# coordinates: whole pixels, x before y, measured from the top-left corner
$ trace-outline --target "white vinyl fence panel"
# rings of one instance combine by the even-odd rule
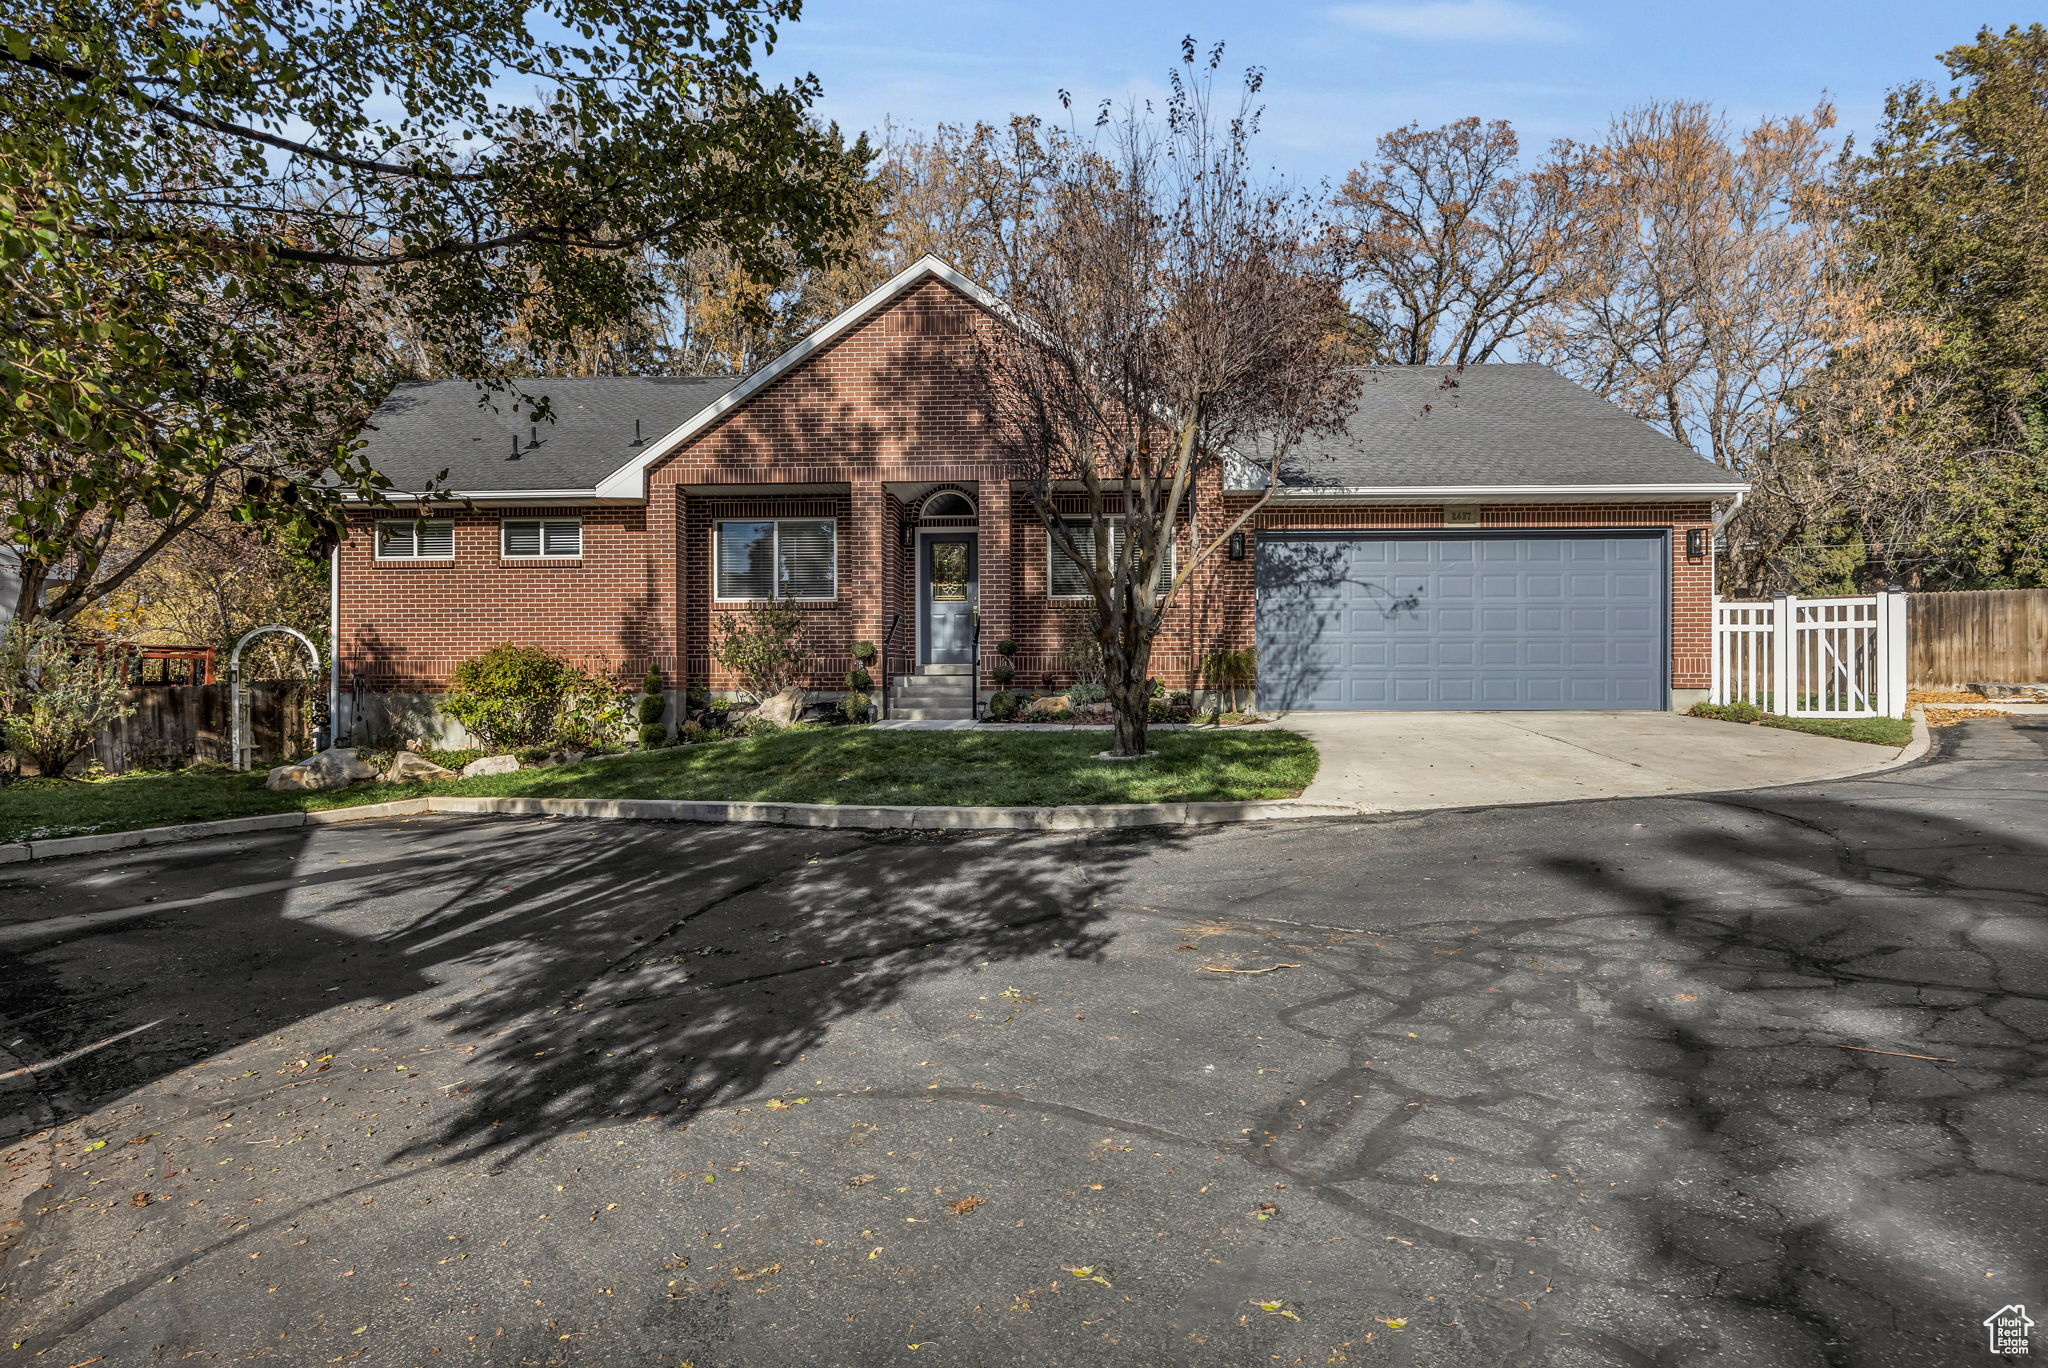
[[[1906,709],[1906,595],[1900,591],[1861,597],[1807,598],[1785,595],[1763,602],[1715,601],[1713,701],[1721,704],[1748,703],[1773,714],[1809,717],[1903,716]]]

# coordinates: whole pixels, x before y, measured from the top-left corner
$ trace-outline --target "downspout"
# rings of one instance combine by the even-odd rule
[[[328,678],[328,728],[327,745],[331,748],[340,739],[339,694],[339,550],[338,545],[330,551],[330,591],[328,645],[329,653]]]

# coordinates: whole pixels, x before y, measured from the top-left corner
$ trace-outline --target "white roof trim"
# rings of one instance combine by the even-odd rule
[[[1619,498],[1650,499],[1678,497],[1730,498],[1742,495],[1751,488],[1748,483],[1574,485],[1321,487],[1286,487],[1273,491],[1274,500],[1411,501],[1450,502]],[[1227,492],[1242,493],[1256,490],[1233,489]]]
[[[927,254],[797,343],[669,433],[652,441],[629,463],[599,482],[595,494],[607,498],[645,498],[645,474],[656,462],[773,383],[785,373],[915,285],[927,279],[937,278],[997,315],[1007,317],[1007,311],[995,296],[937,257]]]
[[[460,501],[525,502],[564,500],[596,500],[603,497],[595,488],[574,488],[570,489],[502,489],[467,491],[453,490],[443,493],[423,494],[400,492],[399,497],[430,505],[452,503]],[[343,503],[370,506],[375,502],[352,495],[343,495]]]

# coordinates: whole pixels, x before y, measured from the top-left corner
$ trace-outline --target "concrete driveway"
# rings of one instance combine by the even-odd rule
[[[1278,724],[1312,738],[1323,758],[1316,780],[1301,796],[1304,801],[1355,804],[1376,812],[1721,791],[1845,777],[1879,768],[1900,754],[1892,749],[1793,731],[1735,724],[1665,712],[1299,712],[1280,715]]]
[[[14,1114],[1,1173],[0,1362],[128,1368],[168,1364],[856,1366],[1369,1364],[1442,1368],[1916,1368],[1981,1361],[1984,1316],[2043,1298],[2048,1220],[2048,718],[1975,721],[1942,734],[1936,759],[1875,777],[1786,789],[1145,833],[973,836],[446,817],[323,826],[0,870],[0,1115]]]

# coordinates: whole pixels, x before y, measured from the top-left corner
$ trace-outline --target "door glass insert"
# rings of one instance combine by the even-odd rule
[[[929,580],[931,600],[935,602],[960,602],[968,599],[968,548],[966,542],[930,541],[929,546]]]

